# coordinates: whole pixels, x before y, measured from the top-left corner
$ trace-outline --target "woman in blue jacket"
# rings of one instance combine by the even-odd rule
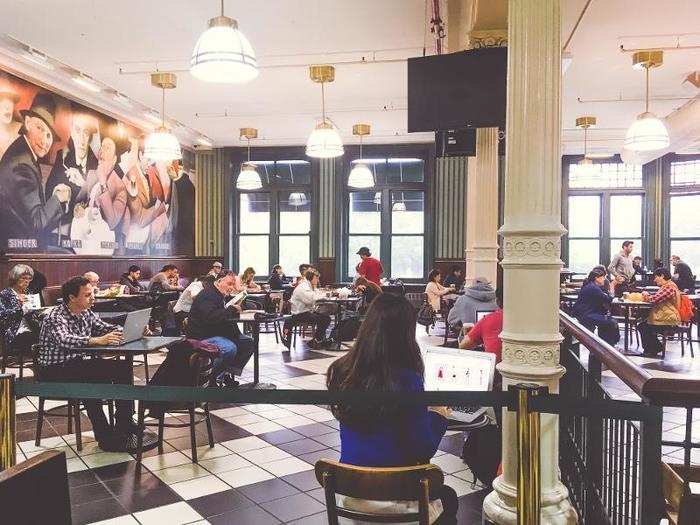
[[[383,293],[374,299],[360,328],[355,345],[348,353],[330,365],[327,376],[328,391],[424,391],[423,377],[424,367],[419,348],[415,338],[416,314],[411,304],[401,295]],[[404,408],[376,405],[343,405],[331,407],[334,414],[340,422],[341,462],[358,466],[379,467],[406,466],[428,463],[434,455],[446,430],[449,411],[446,407],[411,406]],[[440,497],[443,510],[435,524],[456,523],[457,501],[456,492],[446,485]],[[353,507],[363,500],[353,500]],[[374,507],[361,509],[374,512]],[[385,507],[378,512],[391,512]]]
[[[596,267],[589,274],[582,287],[577,300],[573,308],[574,315],[585,327],[592,331],[597,327],[599,336],[613,347],[620,339],[619,327],[616,321],[608,314],[613,298],[613,284],[610,285],[611,291],[605,291],[606,270]]]

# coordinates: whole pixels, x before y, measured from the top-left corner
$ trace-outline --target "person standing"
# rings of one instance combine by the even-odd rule
[[[614,277],[623,277],[626,282],[634,281],[635,271],[633,264],[633,259],[631,255],[634,247],[634,241],[627,240],[622,243],[622,249],[619,254],[615,256],[608,267],[609,272],[613,274]]]
[[[42,186],[42,177],[39,161],[48,154],[53,143],[58,137],[54,127],[55,102],[49,94],[39,92],[35,97],[29,110],[21,110],[23,122],[19,137],[10,145],[0,161],[0,249],[35,249],[45,247],[47,234],[58,225],[71,198],[71,188],[65,184],[57,184],[47,199]]]
[[[671,260],[674,267],[673,280],[681,291],[686,291],[687,289],[690,293],[694,293],[695,289],[695,277],[689,265],[682,261],[680,257],[676,255],[672,255]]]
[[[365,247],[361,247],[356,254],[360,256],[361,260],[356,269],[360,277],[364,277],[368,280],[380,286],[380,278],[384,270],[381,262],[377,259],[371,256],[369,248]]]

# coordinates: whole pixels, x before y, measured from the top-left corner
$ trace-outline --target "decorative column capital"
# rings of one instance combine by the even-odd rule
[[[473,30],[468,33],[468,49],[475,49],[491,47],[506,47],[508,42],[508,33],[507,29],[492,29],[488,30]]]
[[[527,233],[505,234],[503,242],[503,259],[502,264],[504,267],[527,266],[533,266],[551,265],[561,267],[563,263],[560,258],[561,248],[561,234],[549,232],[540,232],[539,234]]]

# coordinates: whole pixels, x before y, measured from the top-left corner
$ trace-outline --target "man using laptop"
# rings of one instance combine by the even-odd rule
[[[223,268],[215,280],[212,286],[204,287],[202,291],[197,294],[192,303],[189,314],[187,326],[187,335],[193,339],[204,340],[212,343],[219,347],[221,354],[213,363],[212,382],[222,386],[238,386],[231,374],[231,369],[243,370],[254,351],[253,340],[248,336],[240,333],[236,320],[242,308],[238,305],[226,305],[225,298],[233,293],[236,282],[236,274]]]
[[[502,287],[498,286],[496,290],[496,300],[497,310],[487,315],[477,322],[465,336],[459,344],[459,349],[473,349],[483,344],[485,351],[495,354],[497,364],[501,361],[502,342],[500,336],[503,326],[503,296]]]
[[[42,381],[131,384],[133,380],[133,371],[129,362],[124,360],[84,359],[89,352],[89,347],[122,344],[122,331],[120,327],[102,321],[91,309],[94,302],[93,287],[85,276],[77,276],[62,285],[63,303],[52,310],[42,322],[39,340],[41,347],[38,358],[38,375]],[[132,401],[116,400],[116,425],[114,429],[108,424],[100,400],[88,399],[82,401],[85,406],[94,431],[94,435],[101,449],[108,451],[126,451],[131,436],[136,428],[132,419],[134,408]]]

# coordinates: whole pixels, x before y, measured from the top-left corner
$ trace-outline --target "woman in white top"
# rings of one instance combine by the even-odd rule
[[[241,283],[245,288],[247,292],[251,293],[260,292],[261,288],[254,280],[256,273],[253,267],[247,267],[241,276]]]
[[[451,292],[451,289],[445,287],[440,284],[441,278],[441,272],[437,269],[433,269],[428,276],[428,284],[426,285],[425,292],[427,295],[428,302],[432,307],[435,312],[439,312],[441,308],[441,297]]]
[[[314,269],[307,269],[303,278],[295,288],[290,299],[292,316],[285,321],[282,333],[282,342],[289,349],[291,344],[291,332],[295,325],[309,324],[315,326],[314,337],[310,344],[313,349],[326,346],[330,343],[326,336],[326,331],[332,320],[329,315],[314,311],[316,300],[323,298],[325,294],[318,289],[320,277],[319,272]]]

